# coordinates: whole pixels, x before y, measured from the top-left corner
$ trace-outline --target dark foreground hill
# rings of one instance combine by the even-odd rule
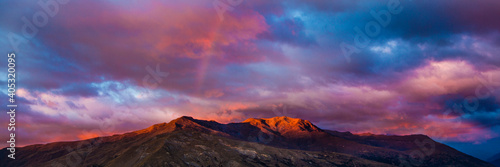
[[[497,154],[489,158],[488,161],[497,167],[500,167],[500,153]]]
[[[469,167],[480,166],[494,166],[488,163],[463,153],[443,144],[436,142],[424,135],[395,136],[375,135],[357,135],[346,132],[328,131],[320,129],[307,120],[285,117],[278,117],[266,119],[249,119],[241,123],[220,124],[214,121],[197,120],[190,117],[182,117],[167,123],[157,124],[145,129],[124,134],[71,142],[59,142],[40,145],[32,145],[16,149],[16,160],[11,160],[4,156],[0,157],[0,166],[121,166],[289,166],[465,166]],[[7,149],[1,149],[0,154],[7,155]]]

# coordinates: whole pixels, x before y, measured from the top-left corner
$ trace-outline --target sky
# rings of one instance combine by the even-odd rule
[[[147,1],[88,0],[84,1],[68,0],[28,1],[0,1],[0,47],[2,54],[15,53],[17,69],[17,92],[18,113],[16,117],[17,145],[23,145],[82,139],[122,133],[140,129],[187,115],[199,119],[215,120],[222,123],[239,122],[248,118],[286,116],[309,120],[321,128],[341,131],[394,135],[425,134],[436,140],[483,160],[500,151],[491,149],[500,146],[500,60],[498,56],[500,45],[500,1],[493,0],[477,1],[453,0],[423,1],[400,0],[274,1],[252,0],[202,0],[180,1],[167,0]],[[7,59],[2,64],[1,76],[6,76]],[[7,105],[7,88],[1,90],[5,100],[0,104]],[[0,133],[7,141],[8,133],[6,126]],[[0,122],[9,122],[4,113],[0,118]],[[1,77],[0,82],[7,84],[7,77]],[[7,147],[6,142],[1,142],[0,147]]]

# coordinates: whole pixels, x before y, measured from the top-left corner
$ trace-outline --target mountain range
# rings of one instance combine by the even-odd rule
[[[93,167],[116,166],[457,166],[472,167],[476,166],[489,167],[494,165],[463,153],[423,135],[412,135],[400,136],[390,135],[356,134],[321,129],[310,122],[302,119],[286,117],[262,118],[251,118],[239,123],[222,124],[214,121],[200,120],[185,116],[166,123],[157,124],[145,129],[122,134],[77,141],[30,145],[16,149],[16,160],[12,160],[4,156],[0,156],[0,166],[4,167],[17,166],[89,166]],[[8,155],[5,147],[0,151],[2,155]]]

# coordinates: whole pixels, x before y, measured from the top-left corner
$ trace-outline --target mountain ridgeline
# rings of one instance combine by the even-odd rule
[[[119,167],[128,166],[406,166],[457,166],[472,167],[476,166],[487,167],[494,165],[458,151],[446,145],[439,143],[424,135],[391,136],[366,134],[360,135],[344,132],[332,131],[320,129],[309,121],[295,118],[283,117],[278,117],[263,119],[252,118],[239,123],[220,124],[214,121],[199,120],[184,116],[167,123],[157,124],[145,129],[123,134],[78,141],[31,145],[16,149],[16,160],[12,160],[4,156],[0,157],[0,166],[4,167],[17,166],[90,166],[94,167],[115,166]],[[0,151],[2,155],[8,155],[5,148]]]

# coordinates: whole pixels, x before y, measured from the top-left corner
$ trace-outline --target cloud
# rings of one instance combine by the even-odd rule
[[[191,1],[125,2],[92,0],[88,1],[73,1],[61,7],[58,15],[51,18],[46,26],[40,29],[36,37],[23,45],[17,59],[19,80],[18,96],[27,111],[20,119],[24,144],[39,143],[61,140],[73,140],[134,130],[150,126],[152,122],[161,123],[183,115],[190,115],[200,119],[212,119],[226,123],[245,120],[250,117],[270,117],[286,115],[308,119],[326,129],[393,134],[424,133],[443,140],[467,142],[485,140],[497,136],[500,132],[496,129],[498,116],[500,76],[500,60],[495,56],[500,46],[500,33],[497,19],[498,1],[469,2],[445,0],[429,2],[401,0],[403,12],[391,16],[391,21],[376,37],[370,38],[370,44],[351,57],[351,61],[347,62],[339,46],[342,42],[352,43],[356,34],[353,27],[362,27],[374,19],[370,11],[387,10],[387,1],[316,1],[312,2],[294,1],[247,1],[224,13],[224,21],[220,19],[210,1]],[[40,10],[36,3],[16,0],[0,7],[1,34],[19,33],[23,23],[20,18]],[[147,68],[169,73],[154,89],[144,85],[144,78],[152,75]],[[463,103],[475,96],[479,107],[471,113]],[[10,52],[9,42],[2,38],[0,49]],[[103,122],[113,125],[113,129],[101,129],[98,125]],[[16,10],[25,6],[27,10]]]

